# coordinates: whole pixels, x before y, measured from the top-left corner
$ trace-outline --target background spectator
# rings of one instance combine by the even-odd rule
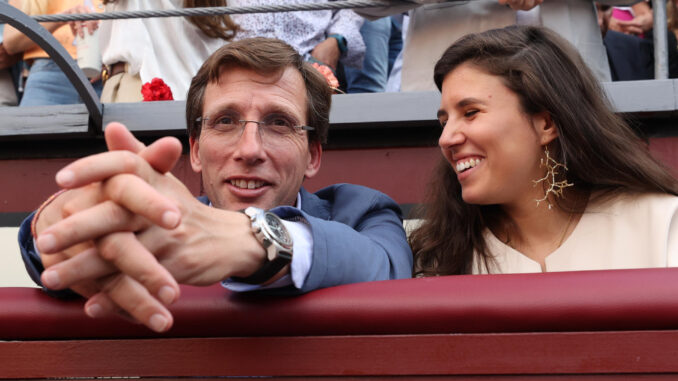
[[[20,106],[55,105],[62,104],[75,104],[81,102],[79,95],[67,77],[45,51],[39,48],[34,42],[17,30],[6,24],[4,31],[4,39],[3,44],[6,50],[11,54],[23,52],[23,58],[30,67],[30,71],[25,86]],[[92,11],[84,5],[82,0],[10,0],[10,4],[30,15],[52,14],[59,13],[86,13]],[[64,22],[49,22],[40,24],[51,32],[54,36],[70,54],[73,59],[77,59],[76,49],[73,43],[74,39],[73,29]],[[91,34],[96,27],[96,22],[84,23]],[[101,83],[97,82],[92,84],[99,94],[101,90]]]
[[[233,15],[233,19],[241,29],[235,39],[242,39],[252,37],[266,37],[282,39],[294,48],[308,61],[318,62],[326,65],[336,72],[340,63],[345,67],[361,68],[365,51],[365,45],[360,30],[364,20],[350,9],[275,13],[264,13]],[[229,6],[243,6],[278,5],[278,0],[229,0]],[[329,0],[303,0],[298,3],[312,3],[325,2]]]
[[[360,30],[366,49],[362,69],[345,67],[346,85],[346,93],[382,92],[386,90],[387,81],[395,60],[402,48],[402,34],[401,17],[393,16],[370,21],[365,21]]]
[[[157,77],[161,79],[170,87],[174,100],[184,100],[192,77],[206,58],[213,52],[236,34],[237,27],[227,15],[220,16],[185,18],[178,17],[166,18],[143,18],[102,21],[100,35],[102,61],[106,68],[104,74],[104,88],[101,99],[103,103],[118,102],[136,102],[142,100],[141,85]],[[103,0],[107,11],[166,10],[181,8],[216,6],[226,6],[226,0]]]
[[[565,38],[579,50],[588,66],[593,70],[598,80],[609,81],[610,75],[607,57],[598,28],[595,8],[592,2],[577,0],[545,0],[539,7],[536,14],[525,14],[523,19],[522,11],[531,10],[542,1],[516,0],[477,0],[468,2],[451,2],[423,5],[411,11],[407,36],[404,47],[404,56],[402,74],[402,91],[426,91],[435,89],[431,74],[432,67],[445,49],[453,42],[465,34],[521,23],[532,24],[536,19],[538,24],[551,28]]]
[[[652,25],[640,35],[629,32],[625,33],[610,29],[614,19],[614,11],[611,6],[597,4],[598,16],[599,23],[610,66],[612,81],[646,80],[655,78],[654,69],[654,46]],[[667,33],[668,50],[669,78],[678,78],[678,43],[673,33]]]
[[[653,15],[651,7],[647,1],[641,1],[629,7],[614,7],[612,13],[609,23],[609,29],[621,33],[634,35],[642,37],[644,33],[653,28]]]
[[[678,0],[667,0],[667,25],[670,31],[672,31],[674,35],[678,38],[678,6],[676,3]]]
[[[18,103],[18,96],[14,79],[13,69],[18,63],[20,56],[19,54],[11,55],[6,51],[2,42],[4,25],[0,25],[0,106],[16,106]],[[7,0],[0,0],[6,4]]]
[[[400,30],[401,38],[401,44],[400,49],[396,56],[394,57],[389,56],[389,63],[390,70],[385,91],[388,92],[399,92],[401,89],[402,63],[403,59],[403,53],[409,22],[409,17],[408,13],[403,13],[391,16],[393,21],[394,29],[397,28]],[[393,53],[395,49],[391,49],[389,55]]]

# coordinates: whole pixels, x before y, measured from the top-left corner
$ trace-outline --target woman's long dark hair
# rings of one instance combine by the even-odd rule
[[[236,34],[239,28],[228,15],[212,15],[214,16],[187,17],[188,21],[190,22],[198,28],[206,35],[213,38],[220,38],[226,40],[231,40]],[[227,0],[184,0],[183,5],[184,8],[206,7],[220,7],[227,6]],[[103,4],[113,3],[118,0],[103,0]]]
[[[646,146],[620,117],[614,113],[599,84],[575,49],[560,36],[546,28],[527,26],[514,26],[464,36],[447,49],[435,66],[434,79],[439,91],[447,74],[463,63],[470,63],[481,70],[501,78],[504,84],[519,97],[523,112],[532,115],[544,111],[548,112],[558,131],[558,137],[553,143],[557,161],[568,165],[567,178],[577,191],[608,195],[618,192],[658,192],[678,195],[678,183],[668,170],[651,156]],[[475,250],[486,265],[491,259],[487,251],[483,233],[486,228],[507,225],[506,217],[497,205],[486,206],[466,204],[461,197],[461,187],[450,164],[443,157],[434,173],[423,213],[424,223],[409,236],[415,259],[414,275],[421,276],[471,273]],[[555,205],[571,212],[577,206],[560,202]]]

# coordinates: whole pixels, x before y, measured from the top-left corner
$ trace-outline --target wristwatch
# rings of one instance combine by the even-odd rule
[[[266,251],[265,261],[262,267],[247,277],[232,277],[233,281],[251,284],[261,284],[269,280],[275,275],[285,266],[290,263],[293,255],[293,240],[280,218],[274,214],[255,207],[249,207],[241,211],[250,218],[252,231],[256,239],[259,241]]]

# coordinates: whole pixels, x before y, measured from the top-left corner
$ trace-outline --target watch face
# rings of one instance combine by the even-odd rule
[[[280,244],[287,247],[291,247],[292,241],[285,227],[277,216],[271,213],[266,213],[265,216],[266,224],[270,232]]]

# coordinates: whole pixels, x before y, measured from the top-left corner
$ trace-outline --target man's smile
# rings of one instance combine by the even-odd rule
[[[231,185],[241,189],[256,189],[260,188],[266,184],[264,181],[260,180],[256,180],[236,179],[230,179],[229,181]]]

